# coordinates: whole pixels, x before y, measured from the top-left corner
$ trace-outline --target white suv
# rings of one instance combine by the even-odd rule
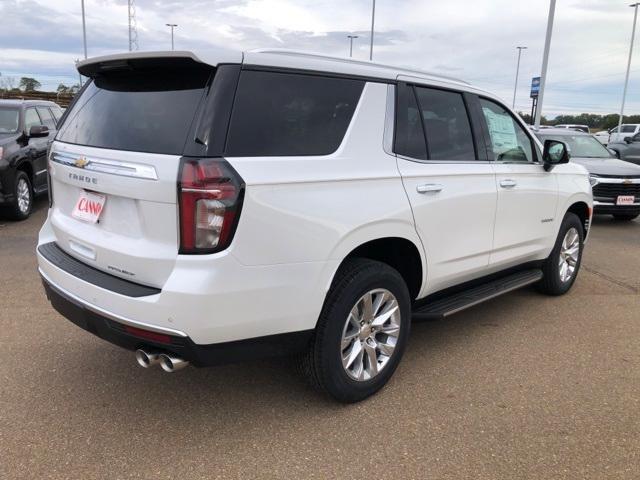
[[[92,79],[66,113],[48,159],[51,205],[37,248],[39,268],[50,301],[57,310],[79,326],[111,342],[137,352],[138,363],[173,371],[189,364],[203,366],[274,355],[296,354],[312,382],[342,402],[359,401],[381,388],[393,374],[407,345],[412,318],[438,319],[517,288],[536,283],[541,291],[555,295],[567,292],[576,278],[592,212],[591,188],[585,168],[569,162],[565,144],[549,140],[543,147],[518,117],[496,97],[459,80],[365,62],[285,51],[261,50],[224,58],[181,52],[137,53],[89,59],[79,64],[79,72]]]

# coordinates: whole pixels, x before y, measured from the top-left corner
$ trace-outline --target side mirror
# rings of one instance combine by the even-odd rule
[[[544,167],[546,171],[550,171],[555,165],[568,163],[571,157],[568,146],[563,142],[555,140],[545,140],[544,144],[543,159]]]
[[[43,125],[35,125],[29,128],[28,137],[32,138],[45,137],[49,135],[49,130],[47,126]]]
[[[608,148],[607,147],[608,152],[613,156],[611,157],[620,158],[619,153],[615,150]]]
[[[625,137],[624,139],[625,143],[630,144],[633,142],[633,138],[631,137]]]

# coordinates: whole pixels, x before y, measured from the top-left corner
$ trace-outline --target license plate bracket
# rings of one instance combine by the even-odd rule
[[[83,190],[80,195],[76,203],[72,213],[73,217],[82,221],[94,224],[98,222],[104,208],[106,201],[106,195],[94,192]]]

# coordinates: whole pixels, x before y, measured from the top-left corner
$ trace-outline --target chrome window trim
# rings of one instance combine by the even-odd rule
[[[432,164],[451,164],[455,165],[464,164],[474,165],[483,164],[487,164],[491,165],[496,163],[495,161],[479,160],[428,160],[418,159],[399,154],[394,154],[397,158],[417,163]]]
[[[157,173],[154,167],[150,165],[106,159],[94,157],[87,157],[80,155],[58,152],[53,152],[50,157],[51,161],[64,165],[84,170],[120,176],[158,181]],[[80,166],[75,163],[82,159],[85,161],[84,165]]]

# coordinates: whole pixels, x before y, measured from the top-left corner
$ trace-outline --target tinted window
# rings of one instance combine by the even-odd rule
[[[55,129],[56,122],[53,117],[53,116],[47,107],[37,107],[37,111],[42,121],[43,125],[47,126],[51,130]]]
[[[64,142],[103,148],[171,154],[181,154],[197,107],[210,74],[209,70],[192,68],[176,69],[165,68],[158,70],[147,70],[143,69],[124,72],[115,72],[101,75],[87,87],[72,108],[56,138]]]
[[[19,110],[16,108],[0,108],[0,133],[13,133],[18,131],[19,127]]]
[[[632,125],[623,125],[621,131],[621,133],[631,133],[635,132],[636,127]]]
[[[428,157],[433,160],[471,160],[476,159],[474,144],[468,116],[462,95],[458,93],[428,88],[416,87],[416,93],[422,113],[424,127],[426,132]]]
[[[29,131],[32,126],[37,126],[42,124],[41,120],[36,111],[35,108],[29,108],[25,110],[25,131]]]
[[[395,146],[394,151],[398,154],[417,159],[427,159],[427,154],[424,133],[420,113],[415,95],[412,87],[404,85],[398,85],[398,91],[396,117]]]
[[[230,156],[281,156],[304,155],[326,155],[334,152],[339,146],[350,122],[364,86],[364,81],[316,76],[254,71],[243,71],[240,76],[227,142],[226,154]]]
[[[491,139],[494,156],[494,159],[498,161],[515,162],[532,162],[534,159],[532,143],[530,138],[520,125],[506,109],[494,102],[484,99],[480,99],[482,109]]]

